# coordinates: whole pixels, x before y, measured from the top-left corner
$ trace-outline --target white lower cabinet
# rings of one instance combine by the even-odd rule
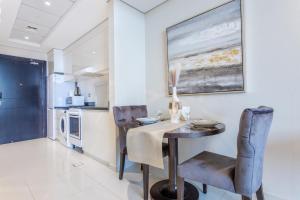
[[[101,162],[112,167],[115,167],[116,159],[116,135],[115,130],[116,130],[113,119],[112,113],[106,111],[90,110],[83,110],[82,115],[82,129],[83,145],[83,149],[84,153]]]

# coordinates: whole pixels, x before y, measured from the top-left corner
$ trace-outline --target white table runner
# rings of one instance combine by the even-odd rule
[[[143,126],[129,130],[127,134],[127,147],[128,159],[134,162],[145,164],[156,167],[160,168],[164,168],[163,157],[162,147],[164,134],[167,132],[171,131],[183,126],[185,124],[184,122],[177,124],[173,124],[169,121],[166,121],[144,126]]]

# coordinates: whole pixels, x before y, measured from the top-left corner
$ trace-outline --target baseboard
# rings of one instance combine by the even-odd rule
[[[117,169],[117,166],[110,163],[94,156],[86,152],[84,152],[84,156],[85,155],[90,158],[100,163],[113,170],[114,171],[118,170]]]
[[[267,200],[289,200],[284,198],[278,197],[275,195],[267,193],[265,193],[265,196]]]

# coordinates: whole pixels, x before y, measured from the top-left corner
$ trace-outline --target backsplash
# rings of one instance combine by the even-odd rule
[[[101,77],[85,79],[78,80],[78,84],[80,88],[82,96],[84,96],[85,100],[85,102],[95,102],[96,106],[99,107],[107,107],[108,105],[108,82],[107,77],[103,76],[104,77]]]

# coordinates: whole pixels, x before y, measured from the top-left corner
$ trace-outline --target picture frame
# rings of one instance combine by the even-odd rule
[[[182,64],[181,74],[177,88],[178,95],[192,95],[203,94],[230,93],[245,92],[244,48],[243,47],[243,25],[242,0],[233,0],[183,21],[167,28],[166,30],[167,46],[168,82],[168,94],[172,95],[172,88],[170,81],[169,72],[173,65]],[[199,43],[203,38],[207,39],[206,46]],[[209,41],[209,36],[210,32],[217,35],[211,38],[211,44]],[[227,35],[221,36],[223,27]],[[196,42],[193,46],[193,39],[198,40],[199,47]],[[207,24],[213,24],[214,26],[206,27]],[[190,35],[201,35],[197,38]],[[188,41],[185,47],[184,41]],[[190,43],[192,49],[188,48]],[[218,37],[217,33],[221,33]],[[206,52],[207,48],[210,51]],[[199,51],[197,53],[197,47]],[[212,63],[210,66],[210,60]],[[197,27],[192,27],[194,25]],[[219,40],[219,42],[214,42]]]

